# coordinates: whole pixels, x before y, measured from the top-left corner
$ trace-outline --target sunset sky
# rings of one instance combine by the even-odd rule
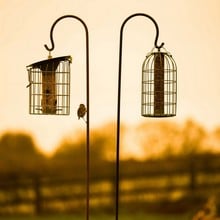
[[[219,69],[220,33],[220,0],[214,0],[120,0],[61,0],[0,0],[0,101],[1,105],[0,112],[0,135],[7,130],[22,130],[32,134],[40,147],[47,152],[52,151],[65,134],[74,134],[74,130],[85,129],[85,123],[77,118],[76,113],[79,103],[86,103],[85,90],[85,35],[83,27],[77,20],[65,19],[58,24],[54,31],[55,49],[52,53],[52,57],[70,55],[74,58],[71,67],[71,116],[41,116],[29,115],[28,110],[29,92],[26,86],[28,82],[28,77],[26,66],[32,63],[46,59],[48,54],[43,45],[47,43],[50,47],[49,35],[51,26],[58,17],[69,14],[75,15],[84,20],[89,29],[90,51],[90,102],[91,108],[90,115],[92,128],[116,119],[119,36],[121,24],[129,15],[140,12],[151,15],[158,22],[160,33],[158,43],[164,42],[166,48],[173,56],[177,64],[178,88],[177,116],[171,119],[149,119],[140,117],[141,83],[141,67],[146,55],[154,47],[155,28],[152,22],[143,17],[136,17],[127,23],[124,34],[122,80],[122,121],[132,124],[136,124],[145,120],[169,120],[181,122],[188,118],[192,118],[209,129],[213,129],[220,125],[220,73]]]

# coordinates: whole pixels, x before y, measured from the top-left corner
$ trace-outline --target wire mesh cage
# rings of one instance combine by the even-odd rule
[[[147,117],[168,117],[175,116],[176,114],[177,87],[177,69],[176,64],[170,53],[166,52],[162,52],[158,50],[159,51],[149,53],[144,61],[142,68],[142,103],[141,112],[142,116]]]
[[[70,115],[70,70],[71,56],[62,56],[64,57],[59,57],[41,61],[27,66],[28,75],[29,79],[29,114],[48,115]]]

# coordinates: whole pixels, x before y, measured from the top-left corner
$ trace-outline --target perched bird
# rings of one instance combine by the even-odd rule
[[[87,111],[87,110],[84,104],[80,104],[78,109],[77,112],[78,119],[82,118],[85,122],[85,120],[84,117]]]

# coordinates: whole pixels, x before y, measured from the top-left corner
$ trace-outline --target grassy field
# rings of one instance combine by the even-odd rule
[[[120,215],[119,218],[121,220],[178,220],[191,220],[191,219],[190,215],[150,215],[142,214],[139,214],[135,215]],[[58,215],[54,216],[28,216],[30,217],[24,216],[15,217],[9,216],[11,217],[4,216],[0,217],[0,220],[84,220],[86,219],[85,216],[67,215]],[[90,220],[114,220],[115,218],[114,216],[104,215],[92,215],[90,218]]]

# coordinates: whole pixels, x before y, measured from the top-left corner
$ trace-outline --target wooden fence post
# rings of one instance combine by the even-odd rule
[[[41,214],[43,210],[42,206],[42,202],[41,187],[40,178],[39,176],[35,176],[33,180],[34,189],[35,195],[35,202],[34,200],[35,211],[36,215],[40,215]]]
[[[190,179],[189,186],[191,193],[194,193],[196,189],[196,165],[194,155],[191,155],[189,159],[189,177]]]

